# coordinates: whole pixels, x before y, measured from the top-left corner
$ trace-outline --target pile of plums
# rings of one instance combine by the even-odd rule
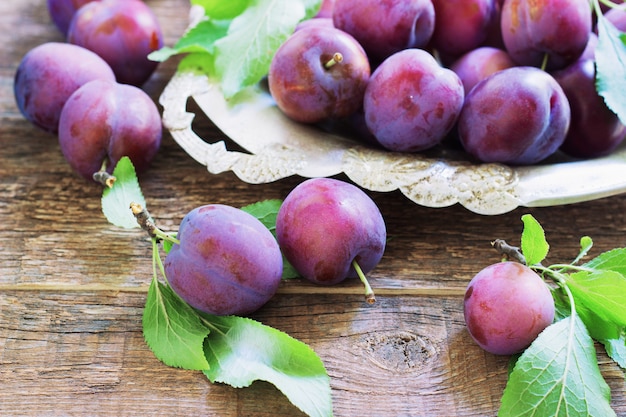
[[[67,42],[48,42],[35,47],[24,56],[15,74],[14,93],[17,104],[24,117],[41,129],[57,135],[63,155],[75,171],[87,179],[92,179],[94,174],[102,171],[110,173],[121,156],[129,156],[138,172],[147,168],[160,147],[162,128],[160,114],[154,102],[141,88],[155,70],[156,62],[150,61],[146,55],[162,46],[162,34],[156,17],[145,3],[139,0],[48,0],[48,10],[53,21],[67,38]]]
[[[589,158],[607,155],[618,147],[626,135],[626,128],[596,92],[594,56],[597,40],[592,9],[588,0],[555,0],[540,2],[509,0],[325,0],[318,16],[301,24],[275,54],[268,76],[270,92],[278,107],[289,117],[302,123],[349,126],[360,137],[391,151],[420,152],[442,144],[446,138],[462,146],[471,160],[522,165],[536,164],[559,151],[576,158]],[[626,12],[622,9],[605,10],[605,17],[620,30],[626,29]]]

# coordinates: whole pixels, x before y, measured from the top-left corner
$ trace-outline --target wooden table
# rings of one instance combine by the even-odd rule
[[[170,368],[160,363],[146,346],[141,333],[141,317],[151,274],[151,246],[142,230],[127,231],[108,224],[100,210],[101,188],[77,177],[63,159],[55,136],[41,132],[22,117],[14,103],[12,88],[13,75],[22,56],[33,47],[47,41],[64,40],[50,21],[44,0],[0,2],[0,33],[5,34],[0,55],[0,416],[100,415],[286,416],[301,415],[278,390],[268,383],[256,383],[246,390],[210,384],[201,373]],[[253,317],[309,344],[322,357],[330,375],[336,416],[495,416],[506,381],[508,358],[487,354],[474,344],[463,325],[462,296],[469,279],[480,269],[499,258],[489,242],[497,237],[519,243],[522,214],[531,213],[544,225],[551,246],[550,261],[569,261],[577,254],[579,237],[587,233],[596,242],[591,255],[626,244],[626,195],[552,208],[519,209],[501,216],[480,216],[458,206],[442,209],[421,208],[398,193],[370,193],[385,217],[391,239],[381,264],[369,275],[379,299],[373,306],[364,303],[358,279],[332,288],[318,288],[301,281],[285,283],[276,297]],[[211,202],[240,206],[268,198],[283,198],[302,178],[291,178],[264,185],[245,185],[231,173],[212,175],[186,155],[166,133],[163,146],[150,172],[140,179],[150,210],[164,230],[175,231],[182,217],[194,207]],[[185,30],[189,5],[186,0],[148,0],[164,28],[166,44],[171,45]],[[626,415],[626,386],[623,373],[598,347],[601,369],[612,390],[612,404],[620,415]],[[177,67],[175,60],[162,64],[144,89],[156,100]],[[206,138],[219,139],[221,134],[208,120],[198,117],[194,128]]]

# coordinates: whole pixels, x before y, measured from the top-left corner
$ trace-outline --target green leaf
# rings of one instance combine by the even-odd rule
[[[626,123],[626,98],[623,93],[626,89],[626,35],[622,33],[607,19],[603,15],[599,15],[597,20],[598,36],[598,43],[595,50],[596,72],[596,88],[598,92],[603,98],[609,109],[616,113],[622,123]]]
[[[601,270],[608,270],[617,272],[626,277],[626,248],[617,248],[603,253],[583,265],[584,266],[592,269]]]
[[[594,344],[581,320],[575,314],[547,327],[519,358],[505,388],[498,416],[506,417],[519,416],[575,416],[608,417],[616,415],[610,406],[610,390],[599,371]]]
[[[618,365],[624,369],[626,369],[626,335],[623,331],[619,338],[607,340],[602,340],[600,341],[605,347],[607,353]]]
[[[186,56],[182,58],[178,65],[178,72],[191,72],[204,75],[211,76],[215,75],[214,64],[214,56],[207,53],[195,52],[197,53],[191,53]]]
[[[191,5],[198,5],[204,8],[206,16],[215,19],[231,19],[241,14],[250,4],[252,0],[230,0],[226,1],[222,0],[191,0]]]
[[[265,200],[243,207],[242,210],[245,211],[259,219],[269,230],[276,238],[276,220],[279,209],[282,204],[282,200],[278,199],[274,199],[272,200]],[[291,279],[299,277],[299,273],[295,269],[283,255],[283,270],[282,279]]]
[[[140,227],[130,209],[130,204],[133,202],[146,206],[145,201],[138,182],[134,166],[128,157],[122,157],[118,162],[113,172],[116,180],[111,188],[106,187],[103,192],[101,203],[103,213],[109,222],[116,226],[126,228],[136,228]]]
[[[566,284],[574,297],[576,309],[578,313],[593,337],[597,339],[613,339],[619,336],[621,329],[626,328],[626,278],[616,271],[603,270],[592,272],[583,271],[571,274],[567,279]]]
[[[241,209],[255,217],[260,221],[274,234],[275,234],[277,214],[282,204],[282,200],[278,199],[272,199],[268,200],[265,200],[242,207]]]
[[[333,416],[330,380],[322,362],[310,347],[278,330],[247,318],[232,316],[215,316],[203,315],[213,329],[205,342],[205,353],[210,365],[209,370],[203,371],[210,381],[225,383],[235,387],[246,387],[256,380],[263,380],[276,386],[296,406],[311,417],[324,417]]]
[[[527,265],[531,266],[542,262],[545,258],[549,250],[549,246],[545,238],[545,234],[543,229],[537,220],[530,214],[522,215],[522,219],[524,226],[521,239],[521,249],[526,261]]]
[[[218,77],[221,81],[222,92],[226,98],[231,98],[243,89],[259,82],[268,72],[271,61],[276,50],[293,32],[296,26],[305,16],[306,11],[302,1],[268,0],[253,0],[248,8],[240,15],[233,19],[227,35],[215,42],[216,53],[215,60],[215,69]]]
[[[149,289],[142,320],[144,337],[147,344],[157,358],[167,365],[192,370],[205,370],[209,368],[209,364],[204,354],[203,343],[210,331],[201,321],[196,311],[180,299],[169,286],[160,283],[157,279],[153,279]]]
[[[174,55],[185,53],[190,53],[197,52],[211,54],[214,52],[214,45],[216,41],[226,35],[230,22],[231,21],[213,20],[200,21],[197,25],[189,29],[177,42],[173,47],[164,47],[149,54],[148,59],[155,61],[162,62]],[[211,59],[207,56],[206,59]]]

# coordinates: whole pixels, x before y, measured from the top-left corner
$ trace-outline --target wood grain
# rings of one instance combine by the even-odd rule
[[[201,373],[168,368],[156,360],[143,341],[140,322],[151,273],[150,245],[144,232],[121,230],[108,224],[100,210],[101,189],[77,177],[62,158],[55,136],[39,131],[22,118],[13,101],[12,80],[19,61],[30,48],[47,41],[63,41],[48,17],[45,1],[0,2],[0,31],[8,36],[0,53],[0,346],[0,416],[77,416],[200,415],[226,417],[245,416],[302,416],[270,383],[256,383],[246,390],[210,383]],[[379,300],[372,306],[363,302],[361,286],[356,279],[331,288],[319,287],[297,280],[284,283],[275,299],[253,316],[313,346],[330,373],[335,416],[495,416],[507,377],[508,358],[486,354],[471,341],[463,325],[462,294],[472,274],[499,258],[489,243],[499,237],[518,245],[523,214],[531,213],[544,225],[551,249],[549,262],[567,262],[577,254],[580,235],[589,235],[595,240],[592,256],[617,246],[626,246],[626,195],[566,206],[517,210],[500,216],[479,216],[457,206],[437,210],[417,206],[398,193],[369,193],[383,212],[390,238],[383,262],[369,275]],[[291,178],[264,185],[243,184],[231,172],[213,176],[187,156],[166,133],[163,146],[151,170],[139,179],[150,211],[162,229],[174,232],[186,212],[202,204],[219,203],[241,206],[267,198],[283,198],[302,178]],[[189,3],[182,0],[148,0],[163,26],[167,45],[173,43],[186,28]],[[619,415],[626,415],[626,385],[623,372],[598,348],[601,369],[612,389],[612,403]],[[175,70],[176,59],[162,64],[144,88],[156,100]],[[224,139],[207,118],[197,115],[193,127],[208,140]],[[198,111],[190,102],[189,111]]]

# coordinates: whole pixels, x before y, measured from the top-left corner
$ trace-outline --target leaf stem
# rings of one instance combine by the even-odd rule
[[[359,278],[365,287],[365,298],[368,304],[374,304],[376,300],[374,292],[369,283],[359,264],[356,259],[352,261],[352,265],[356,272]]]

